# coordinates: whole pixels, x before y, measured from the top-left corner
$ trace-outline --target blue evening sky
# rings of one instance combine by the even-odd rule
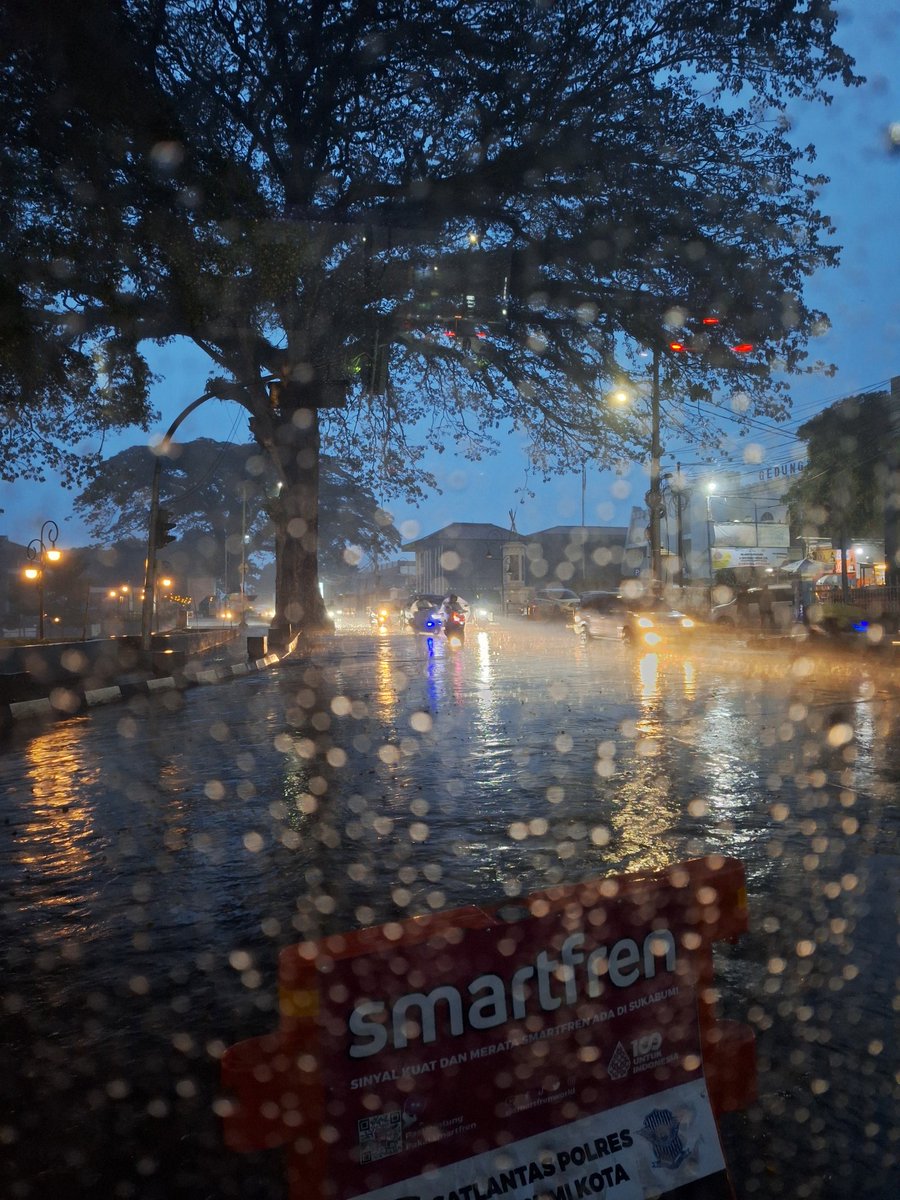
[[[811,358],[836,363],[837,373],[792,381],[793,415],[782,427],[764,420],[719,456],[722,467],[743,461],[772,465],[797,457],[802,445],[791,436],[802,421],[840,397],[885,383],[900,372],[900,133],[893,153],[888,133],[894,122],[900,131],[900,85],[896,79],[900,53],[900,3],[893,0],[841,0],[839,42],[852,54],[867,82],[858,89],[840,91],[828,109],[796,104],[789,111],[797,144],[815,143],[818,153],[815,169],[831,177],[820,203],[837,228],[836,241],[844,247],[841,266],[808,282],[808,301],[829,313],[833,328],[810,346]],[[507,526],[509,509],[515,509],[519,532],[582,520],[581,474],[561,476],[545,484],[528,471],[522,441],[511,435],[501,454],[475,464],[448,454],[435,457],[431,465],[443,491],[416,507],[397,502],[386,503],[406,539],[429,533],[454,520],[490,521]],[[26,543],[49,516],[61,524],[60,545],[86,545],[90,540],[81,522],[71,515],[72,494],[50,479],[46,484],[0,484],[0,533]],[[152,397],[162,416],[159,433],[202,391],[209,365],[204,355],[190,345],[174,345],[153,351],[151,362],[162,378]],[[587,467],[584,506],[586,523],[627,524],[631,505],[642,503],[647,481],[645,466],[631,463],[621,475]],[[209,403],[187,420],[178,432],[180,441],[201,436],[250,442],[245,412],[234,404]],[[698,456],[670,430],[664,437],[666,470],[676,462],[697,463]],[[135,429],[106,440],[105,452],[110,455],[144,438]],[[695,470],[714,475],[715,464]],[[521,491],[527,486],[536,493],[532,498]]]

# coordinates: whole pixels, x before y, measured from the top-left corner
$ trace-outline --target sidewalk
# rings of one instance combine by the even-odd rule
[[[148,666],[122,671],[113,683],[98,687],[84,687],[85,679],[49,680],[43,684],[33,678],[17,681],[24,690],[44,693],[33,697],[0,702],[0,734],[7,732],[21,721],[31,719],[62,719],[83,713],[95,707],[127,700],[136,696],[225,682],[263,670],[278,664],[293,653],[299,641],[299,634],[282,650],[252,659],[244,656],[244,648],[253,637],[264,637],[265,628],[247,626],[238,636],[211,648],[213,657],[185,659],[184,655],[173,655],[171,671],[166,674],[156,673]]]

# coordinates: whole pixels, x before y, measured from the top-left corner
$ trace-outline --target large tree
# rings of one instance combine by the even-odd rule
[[[0,371],[11,427],[52,412],[56,429],[147,418],[144,344],[184,336],[209,353],[211,393],[243,403],[284,485],[276,508],[278,624],[293,627],[320,619],[316,556],[319,455],[323,440],[356,477],[411,496],[423,485],[423,448],[453,442],[474,457],[492,449],[510,426],[527,433],[535,460],[546,469],[619,453],[631,430],[607,419],[604,393],[621,374],[623,353],[640,346],[662,354],[687,317],[716,313],[724,333],[765,348],[751,361],[698,338],[695,353],[663,361],[662,376],[683,396],[722,385],[743,392],[743,410],[781,416],[784,399],[761,366],[803,370],[808,338],[824,318],[803,301],[804,278],[837,257],[806,161],[788,142],[783,112],[789,99],[827,100],[832,83],[853,83],[852,62],[834,43],[836,15],[828,0],[481,0],[85,0],[77,6],[8,0],[0,25],[2,166]],[[0,440],[8,473],[40,458],[48,423],[32,425],[31,459],[11,434]]]
[[[848,589],[847,552],[852,540],[885,534],[888,501],[897,484],[891,475],[900,435],[893,425],[890,394],[882,390],[847,398],[827,408],[798,428],[798,435],[807,442],[808,466],[785,494],[793,524],[809,536],[828,536],[840,547],[843,593],[846,601]]]

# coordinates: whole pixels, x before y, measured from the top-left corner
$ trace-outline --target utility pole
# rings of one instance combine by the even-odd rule
[[[885,540],[886,584],[900,589],[900,501],[896,498],[900,492],[900,376],[893,376],[890,381],[888,446],[886,454],[887,483],[884,508]]]
[[[241,624],[246,623],[246,592],[245,585],[246,563],[246,517],[247,483],[243,480],[241,489],[242,507],[241,545],[240,584]]]
[[[677,581],[679,588],[683,590],[685,583],[685,564],[683,519],[684,499],[683,478],[681,474],[681,465],[679,462],[676,466],[676,480],[679,486],[675,489],[676,509],[676,549],[678,561],[678,568]]]
[[[647,496],[649,512],[650,552],[650,582],[653,593],[658,594],[662,587],[661,516],[662,509],[661,474],[660,395],[660,362],[658,349],[654,349],[653,354],[651,382],[651,436],[650,459],[650,484]]]
[[[149,521],[147,555],[145,562],[144,596],[142,605],[141,648],[148,651],[151,647],[152,629],[156,583],[157,535],[157,526],[160,509],[159,500],[161,466],[163,457],[167,455],[171,441],[178,427],[185,418],[208,399],[212,398],[209,392],[205,392],[182,410],[169,427],[156,451],[151,486],[151,500]]]

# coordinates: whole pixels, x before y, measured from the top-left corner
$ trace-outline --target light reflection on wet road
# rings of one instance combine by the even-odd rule
[[[462,649],[397,631],[340,635],[271,674],[104,710],[13,740],[0,757],[3,806],[4,1039],[17,1065],[3,1082],[2,1136],[13,1159],[16,1197],[281,1197],[284,1188],[277,1159],[224,1155],[214,1116],[217,1054],[232,1041],[274,1027],[275,952],[289,942],[350,927],[715,852],[737,856],[748,866],[752,935],[720,956],[724,1008],[757,1027],[763,1097],[750,1113],[729,1118],[725,1133],[740,1196],[844,1196],[864,1171],[867,1197],[894,1196],[896,1113],[891,1066],[896,976],[897,783],[900,778],[897,689],[885,670],[740,651],[720,642],[681,654],[640,654],[613,643],[583,644],[562,628],[473,629]]]

